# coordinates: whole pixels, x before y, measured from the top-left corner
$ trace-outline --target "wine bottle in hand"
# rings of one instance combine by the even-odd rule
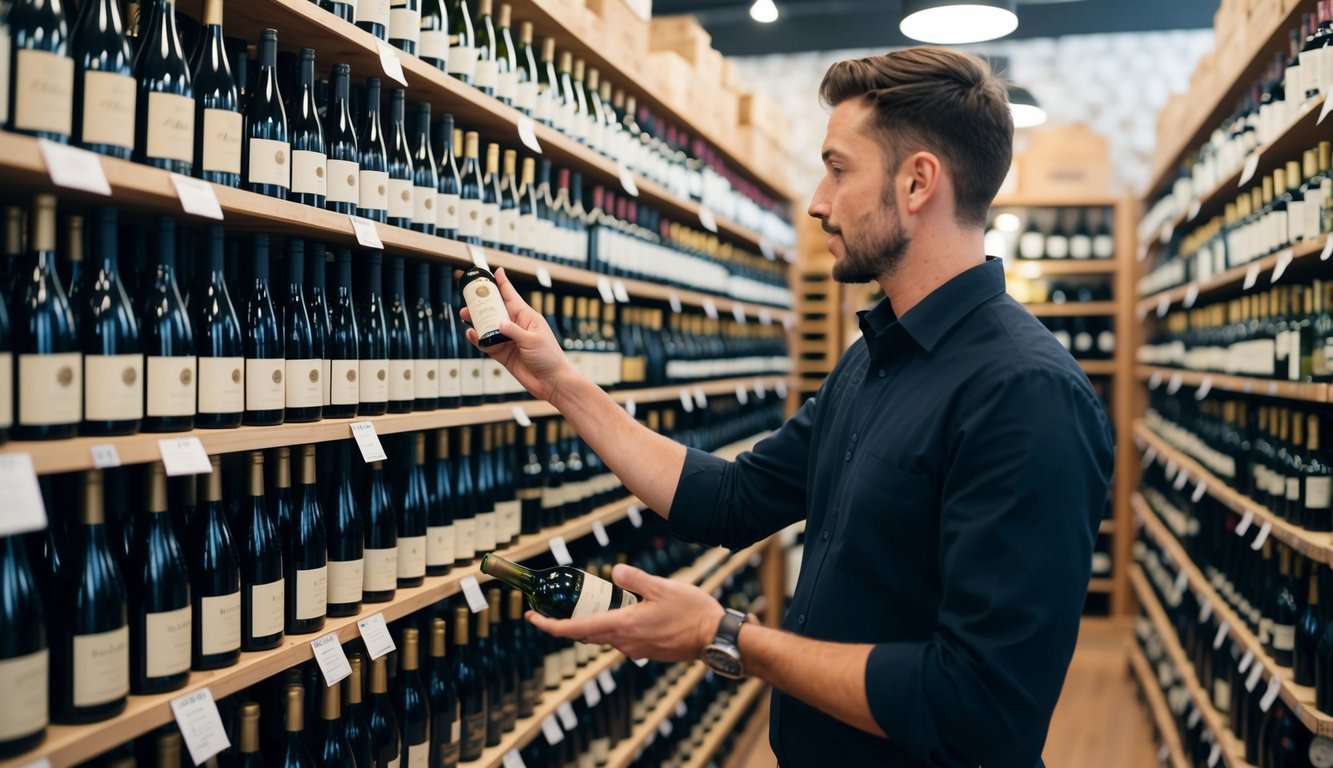
[[[597,576],[569,566],[558,566],[548,569],[534,570],[489,553],[482,558],[481,571],[523,592],[533,609],[545,616],[558,619],[578,618],[609,610],[628,607],[640,601],[639,596]]]

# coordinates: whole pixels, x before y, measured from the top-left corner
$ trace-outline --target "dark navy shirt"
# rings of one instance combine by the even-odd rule
[[[1074,647],[1089,580],[1092,549],[1105,506],[1113,467],[1113,434],[1106,414],[1081,368],[1042,325],[1005,292],[1002,262],[992,259],[948,281],[899,319],[887,300],[859,316],[864,338],[850,348],[818,392],[784,426],[732,463],[691,449],[668,517],[673,530],[686,538],[735,548],[748,545],[802,519],[807,521],[803,562],[784,629],[813,639],[874,645],[864,676],[870,710],[887,739],[858,730],[778,691],[772,696],[771,743],[781,765],[793,768],[831,766],[952,766],[1016,768],[1039,767],[1046,733]]]

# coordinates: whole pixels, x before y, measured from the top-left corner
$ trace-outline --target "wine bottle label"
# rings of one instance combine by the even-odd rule
[[[506,390],[503,365],[488,356],[483,362],[484,391],[490,394],[503,394]]]
[[[354,19],[356,23],[373,23],[387,26],[390,18],[390,0],[358,0],[353,4],[355,11]]]
[[[1294,502],[1299,501],[1300,497],[1301,479],[1298,477],[1287,477],[1285,480],[1285,498],[1289,501]]]
[[[346,561],[329,560],[327,565],[328,571],[328,578],[327,603],[343,605],[356,603],[361,601],[364,578],[364,559],[359,559]]]
[[[547,486],[542,489],[542,509],[557,509],[563,505],[562,495],[560,486],[552,488]]]
[[[90,707],[106,703],[126,696],[129,691],[129,629],[127,624],[116,629],[100,633],[75,635],[73,639],[72,658],[73,702],[76,707]]]
[[[421,17],[419,7],[414,5],[409,8],[408,0],[393,0],[389,19],[389,39],[394,40],[402,40],[417,44],[421,34],[420,27]]]
[[[591,757],[595,766],[605,765],[607,761],[609,753],[609,737],[600,737],[592,740],[591,745]]]
[[[12,352],[0,352],[0,428],[9,428],[13,422],[13,412],[12,408],[13,400],[13,363]]]
[[[358,362],[359,376],[359,394],[360,402],[373,403],[387,402],[389,398],[388,367],[388,361],[380,359],[362,360]]]
[[[389,178],[386,172],[361,169],[359,183],[359,206],[365,209],[379,211],[388,211]]]
[[[516,82],[514,93],[514,103],[517,108],[531,112],[536,116],[538,105],[538,100],[537,87],[536,83],[529,81]]]
[[[336,405],[352,405],[360,402],[360,391],[358,383],[359,365],[358,360],[331,360],[331,379],[330,403]]]
[[[514,250],[518,244],[518,229],[519,215],[517,209],[501,209],[499,213],[498,241],[503,248]]]
[[[495,85],[496,97],[505,100],[512,102],[515,98],[518,86],[518,76],[516,72],[510,72],[498,71],[496,77]]]
[[[484,242],[497,243],[500,237],[500,209],[498,204],[490,203],[482,203],[480,214],[482,223],[481,236]]]
[[[45,648],[22,656],[0,660],[0,689],[6,694],[0,697],[0,744],[38,732],[48,725],[48,683],[49,650]]]
[[[284,380],[285,362],[282,358],[272,359],[263,359],[247,358],[245,362],[245,389],[246,411],[282,410],[285,406],[285,385]]]
[[[1294,650],[1295,637],[1295,629],[1294,625],[1281,625],[1274,622],[1271,629],[1271,644],[1275,651],[1290,651]]]
[[[439,751],[441,768],[457,768],[461,754],[459,737],[461,729],[461,723],[457,716],[450,727],[452,736],[448,742],[440,747]]]
[[[415,214],[414,189],[411,180],[392,179],[388,180],[388,216],[396,218],[403,218],[410,221]]]
[[[266,139],[249,138],[249,149],[248,181],[253,184],[268,184],[288,188],[291,182],[291,151],[289,142]]]
[[[498,77],[498,62],[493,59],[478,58],[475,64],[475,68],[473,86],[479,89],[495,89]]]
[[[439,395],[439,384],[437,359],[418,359],[413,361],[413,384],[415,397],[419,399],[436,399]]]
[[[207,172],[240,174],[242,169],[242,141],[244,134],[242,113],[226,110],[208,108],[203,111],[202,169]]]
[[[585,574],[579,596],[576,602],[571,618],[575,619],[610,610],[613,592],[615,587],[612,583],[591,574]]]
[[[478,552],[488,552],[494,550],[496,543],[496,514],[492,509],[484,512],[478,512],[476,517],[475,546]]]
[[[328,570],[325,565],[314,569],[297,569],[296,574],[296,598],[295,615],[298,620],[312,619],[324,616],[327,612],[328,584]]]
[[[1098,235],[1093,237],[1093,255],[1097,258],[1112,258],[1114,255],[1114,241],[1111,235]]]
[[[455,559],[459,561],[471,559],[477,552],[475,530],[476,532],[476,523],[475,518],[457,518],[454,523],[455,537]]]
[[[284,368],[285,388],[285,407],[312,407],[321,406],[323,399],[323,385],[322,380],[323,359],[286,360]]]
[[[430,59],[447,62],[450,58],[449,51],[449,36],[446,31],[438,30],[420,30],[418,54],[421,59]]]
[[[497,503],[498,516],[497,531],[497,540],[508,541],[515,537],[521,531],[521,502],[515,499]]]
[[[421,224],[436,224],[438,217],[436,209],[437,193],[435,189],[427,186],[414,186],[412,190],[413,210],[411,217],[414,223]]]
[[[460,741],[462,754],[466,755],[479,754],[483,748],[486,739],[487,717],[486,708],[478,712],[463,715]]]
[[[427,540],[427,536],[420,536],[408,537],[404,536],[397,539],[397,578],[416,578],[425,575]]]
[[[252,600],[250,621],[252,637],[265,637],[281,633],[284,627],[285,596],[284,591],[284,579],[280,578],[273,582],[251,586],[251,596]]]
[[[437,229],[444,229],[457,231],[459,227],[460,196],[456,194],[440,194],[437,200]]]
[[[577,671],[577,657],[575,647],[568,647],[561,650],[560,655],[561,669],[562,677],[567,679],[573,677]]]
[[[1074,349],[1077,353],[1085,353],[1091,350],[1093,343],[1093,338],[1091,334],[1087,332],[1080,332],[1075,334],[1073,339]]]
[[[137,84],[133,77],[116,73],[88,70],[84,72],[83,111],[81,130],[81,140],[84,145],[102,144],[129,149],[133,149]]]
[[[428,768],[429,764],[429,754],[430,750],[428,741],[424,741],[419,744],[406,746],[407,758],[404,762],[405,768]]]
[[[397,560],[398,549],[394,548],[374,549],[368,548],[364,549],[364,574],[363,589],[367,592],[389,591],[395,589],[398,569]]]
[[[456,560],[456,548],[454,525],[427,527],[426,548],[426,564],[431,567],[449,565]]]
[[[388,382],[389,400],[398,401],[413,400],[415,396],[415,390],[413,380],[413,370],[414,362],[410,360],[398,360],[390,359],[388,363]]]
[[[326,166],[326,156],[322,153],[305,150],[291,150],[291,192],[296,193],[312,194],[326,197],[327,191]]]
[[[326,202],[360,204],[360,199],[359,183],[360,175],[359,165],[352,161],[338,160],[330,158],[326,161],[327,171]]]
[[[194,101],[189,97],[152,91],[148,96],[147,125],[147,146],[146,153],[149,158],[171,160],[189,163],[193,162],[194,116]]]
[[[447,68],[448,74],[460,77],[473,78],[476,72],[478,51],[475,47],[455,45],[450,50],[447,60]]]
[[[559,654],[549,654],[544,658],[543,669],[543,676],[545,688],[550,689],[554,689],[560,687],[562,676]]]
[[[41,131],[66,136],[71,134],[72,116],[74,61],[67,56],[34,49],[21,49],[17,51],[14,79],[14,128],[24,131]]]
[[[239,649],[241,644],[241,595],[239,591],[225,595],[202,597],[201,602],[199,619],[201,623],[201,654],[209,655],[231,652]]]
[[[462,360],[455,358],[446,358],[438,360],[438,366],[440,382],[440,397],[456,398],[462,396]]]
[[[188,670],[190,665],[192,613],[190,605],[175,610],[146,614],[146,673],[149,678],[174,675]]]
[[[1327,476],[1306,476],[1305,481],[1305,508],[1310,509],[1315,509],[1319,510],[1328,509],[1333,501],[1333,477]]]
[[[552,101],[550,89],[542,87],[540,84],[535,84],[536,92],[533,105],[533,117],[535,121],[543,123],[550,123],[552,120]]]
[[[143,356],[139,354],[120,355],[85,355],[84,360],[84,380],[88,383],[84,390],[84,420],[92,421],[139,420],[143,415]]]
[[[543,245],[539,240],[540,222],[536,214],[520,214],[515,226],[515,246],[520,249],[529,249],[535,251],[544,251]]]
[[[198,390],[198,411],[205,414],[238,413],[245,410],[245,385],[244,381],[245,359],[240,357],[199,357],[198,362],[199,385]]]
[[[77,424],[81,417],[82,367],[79,353],[61,353],[57,354],[20,354],[18,361],[18,420],[21,425]]]
[[[1311,742],[1308,751],[1309,760],[1313,768],[1333,768],[1333,740],[1323,736],[1316,736]]]
[[[482,360],[464,359],[462,363],[462,396],[467,397],[480,396],[484,393],[482,376],[483,370]]]
[[[478,335],[482,336],[497,331],[502,320],[508,317],[507,311],[497,286],[489,280],[477,279],[467,284],[464,289],[464,297],[470,313],[472,323]]]
[[[465,198],[460,198],[458,208],[458,230],[460,238],[471,237],[483,237],[483,204],[481,200]]]

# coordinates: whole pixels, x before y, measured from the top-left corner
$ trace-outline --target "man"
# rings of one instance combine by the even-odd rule
[[[771,744],[784,766],[1040,766],[1045,735],[1075,643],[1097,527],[1105,505],[1114,456],[1109,422],[1084,373],[1047,331],[1004,291],[1002,263],[984,256],[983,231],[988,208],[1011,164],[1012,128],[1004,86],[979,59],[943,49],[917,48],[833,65],[821,85],[821,98],[833,108],[822,153],[826,170],[808,210],[830,236],[834,278],[849,283],[878,282],[887,299],[859,317],[864,338],[850,348],[818,393],[782,428],[733,463],[689,449],[639,426],[595,386],[572,371],[541,316],[525,304],[503,275],[497,276],[512,319],[499,329],[516,342],[487,349],[535,395],[553,403],[632,491],[686,538],[733,547],[745,546],[797,521],[807,519],[805,554],[795,594],[782,631],[739,620],[701,590],[618,565],[614,580],[645,599],[637,606],[575,620],[530,619],[550,634],[613,645],[631,656],[678,661],[704,657],[720,671],[743,671],[773,684]]]

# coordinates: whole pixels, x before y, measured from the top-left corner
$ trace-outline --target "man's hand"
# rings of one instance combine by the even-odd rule
[[[548,618],[529,610],[526,617],[538,628],[552,635],[593,644],[610,644],[631,659],[646,658],[662,661],[690,661],[698,658],[703,647],[712,641],[724,612],[722,606],[712,597],[696,586],[650,575],[628,565],[618,564],[613,571],[613,581],[623,588],[639,595],[644,599],[635,605],[578,619],[562,620]]]
[[[498,330],[513,342],[481,348],[486,353],[506,367],[531,395],[549,402],[568,378],[577,375],[542,315],[527,304],[519,295],[502,268],[495,271],[496,280],[510,319],[502,319]],[[466,336],[474,346],[478,345],[478,335],[470,325],[470,313],[466,307],[459,312],[462,320],[469,325]]]

